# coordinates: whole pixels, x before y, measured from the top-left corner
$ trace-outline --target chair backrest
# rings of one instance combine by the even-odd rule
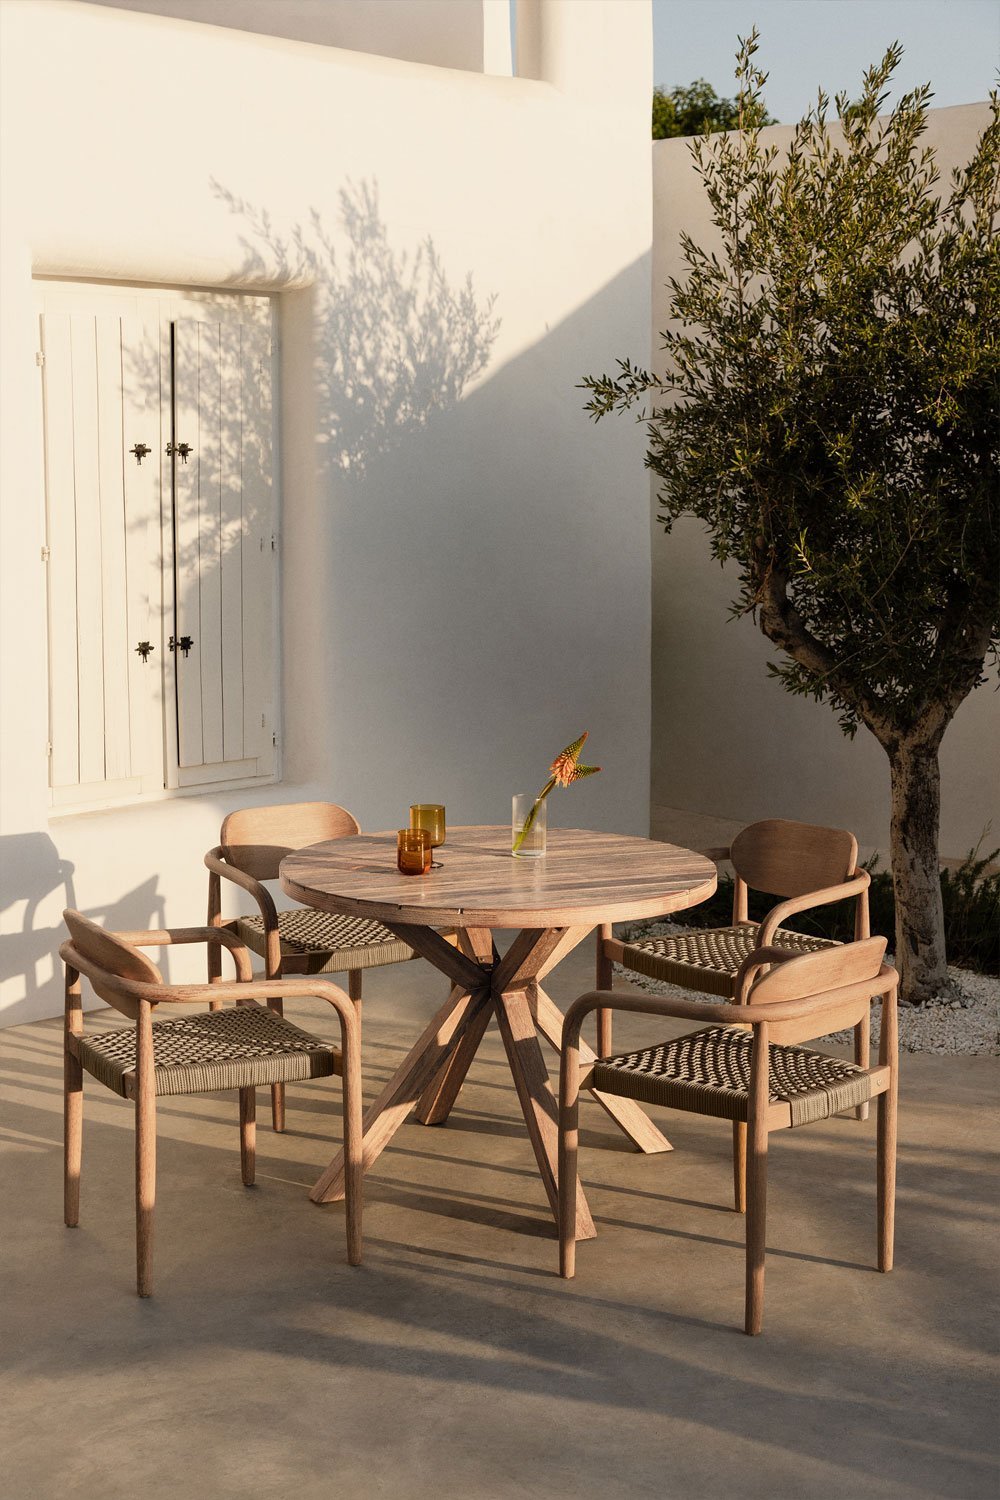
[[[220,842],[226,861],[257,880],[277,879],[280,862],[287,854],[315,843],[357,835],[361,830],[357,819],[345,809],[334,804],[311,802],[240,809],[229,814],[222,824]]]
[[[746,1000],[754,1006],[805,998],[823,999],[824,1005],[813,1016],[769,1023],[770,1040],[788,1043],[805,1040],[855,1025],[869,1008],[872,986],[882,967],[887,944],[885,936],[876,936],[802,955],[774,965],[751,985]]]
[[[768,820],[752,824],[742,830],[731,843],[730,858],[737,876],[748,887],[785,899],[842,883],[848,879],[856,867],[858,848],[854,835],[844,830],[785,820]]]
[[[66,909],[63,914],[73,945],[82,957],[110,976],[142,983],[163,984],[162,976],[157,966],[139,950],[115,935],[103,929],[76,910]],[[101,983],[98,977],[90,974],[89,978],[96,995],[118,1009],[124,1009],[121,996]]]

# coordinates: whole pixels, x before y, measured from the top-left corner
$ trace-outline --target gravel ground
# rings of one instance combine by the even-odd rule
[[[901,1051],[945,1054],[972,1054],[1000,1056],[1000,979],[963,969],[950,968],[949,973],[961,998],[951,998],[917,1007],[906,1005],[899,1006],[899,1043]],[[716,998],[650,979],[615,965],[618,980],[654,993],[674,994],[710,1002]],[[643,924],[641,936],[673,935],[690,929],[666,922]],[[880,1005],[877,1001],[872,1008],[872,1045],[877,1046],[880,1028]],[[840,1032],[822,1040],[847,1044],[851,1039],[851,1032]],[[630,929],[628,936],[640,936],[639,929]]]

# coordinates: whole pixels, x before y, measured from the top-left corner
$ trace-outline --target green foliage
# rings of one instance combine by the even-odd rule
[[[978,851],[973,851],[956,870],[941,870],[941,881],[945,918],[946,946],[950,962],[996,976],[1000,971],[1000,874],[995,871],[1000,849],[982,858],[977,857]]]
[[[699,79],[689,85],[675,87],[668,91],[660,87],[654,87],[652,109],[652,136],[654,140],[711,133],[736,129],[739,123],[738,105],[736,101],[720,97],[706,80]],[[775,124],[775,120],[762,110],[759,121],[760,125]]]
[[[951,964],[991,975],[1000,974],[1000,874],[996,870],[999,848],[984,856],[974,849],[956,870],[941,869],[940,877],[945,919],[946,947]],[[854,933],[855,901],[848,900],[796,914],[783,923],[784,928],[840,942],[852,941]],[[891,873],[879,869],[877,856],[864,865],[871,875],[869,897],[871,933],[887,936],[891,947],[895,940],[895,907]],[[732,919],[733,881],[730,876],[720,876],[715,894],[710,900],[678,917],[686,926],[708,928],[729,925]],[[759,923],[774,904],[774,898],[751,890],[748,901],[748,919]]]
[[[691,153],[712,210],[719,248],[707,248],[682,235],[685,275],[673,281],[662,377],[620,360],[618,374],[585,379],[593,417],[638,406],[648,431],[647,463],[660,480],[661,519],[667,530],[683,514],[703,521],[716,559],[735,561],[740,579],[733,612],[752,615],[785,655],[772,669],[788,690],[829,700],[849,734],[863,721],[888,750],[914,736],[934,750],[960,701],[979,683],[1000,631],[1000,520],[997,483],[1000,383],[1000,98],[970,160],[940,193],[934,151],[922,146],[930,90],[916,88],[880,119],[901,49],[895,45],[865,74],[860,99],[836,98],[839,133],[828,125],[826,95],[796,128],[786,156],[760,141],[765,75],[755,67],[756,31],[739,47],[736,130],[694,138]]]

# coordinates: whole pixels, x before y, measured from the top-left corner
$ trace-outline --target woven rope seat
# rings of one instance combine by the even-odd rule
[[[746,1028],[725,1026],[706,1028],[659,1045],[596,1062],[591,1087],[645,1102],[737,1121],[747,1121],[752,1035]],[[788,1103],[793,1126],[827,1118],[870,1099],[870,1079],[864,1068],[802,1047],[773,1045],[769,1047],[769,1096],[772,1103]]]
[[[282,956],[317,955],[314,972],[338,972],[376,967],[408,960],[416,956],[413,950],[378,922],[361,917],[328,913],[307,908],[295,908],[277,913]],[[263,918],[248,915],[237,920],[237,935],[251,950],[263,956],[267,952]]]
[[[735,976],[742,962],[756,948],[759,923],[744,922],[728,927],[716,929],[696,929],[672,936],[653,937],[624,944],[621,962],[624,967],[653,979],[682,986],[691,985],[701,991],[727,997],[733,996]],[[773,945],[800,954],[838,945],[831,941],[779,928],[771,940]]]
[[[326,1076],[340,1071],[340,1051],[256,1003],[152,1023],[156,1095],[173,1095],[260,1086]],[[80,1060],[87,1071],[122,1097],[134,1097],[136,1055],[135,1029],[130,1027],[80,1037]]]

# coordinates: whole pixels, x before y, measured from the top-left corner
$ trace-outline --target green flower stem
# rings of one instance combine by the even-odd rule
[[[556,779],[553,775],[548,781],[536,798],[522,828],[514,841],[511,852],[516,855],[533,826],[542,803],[556,784]]]

